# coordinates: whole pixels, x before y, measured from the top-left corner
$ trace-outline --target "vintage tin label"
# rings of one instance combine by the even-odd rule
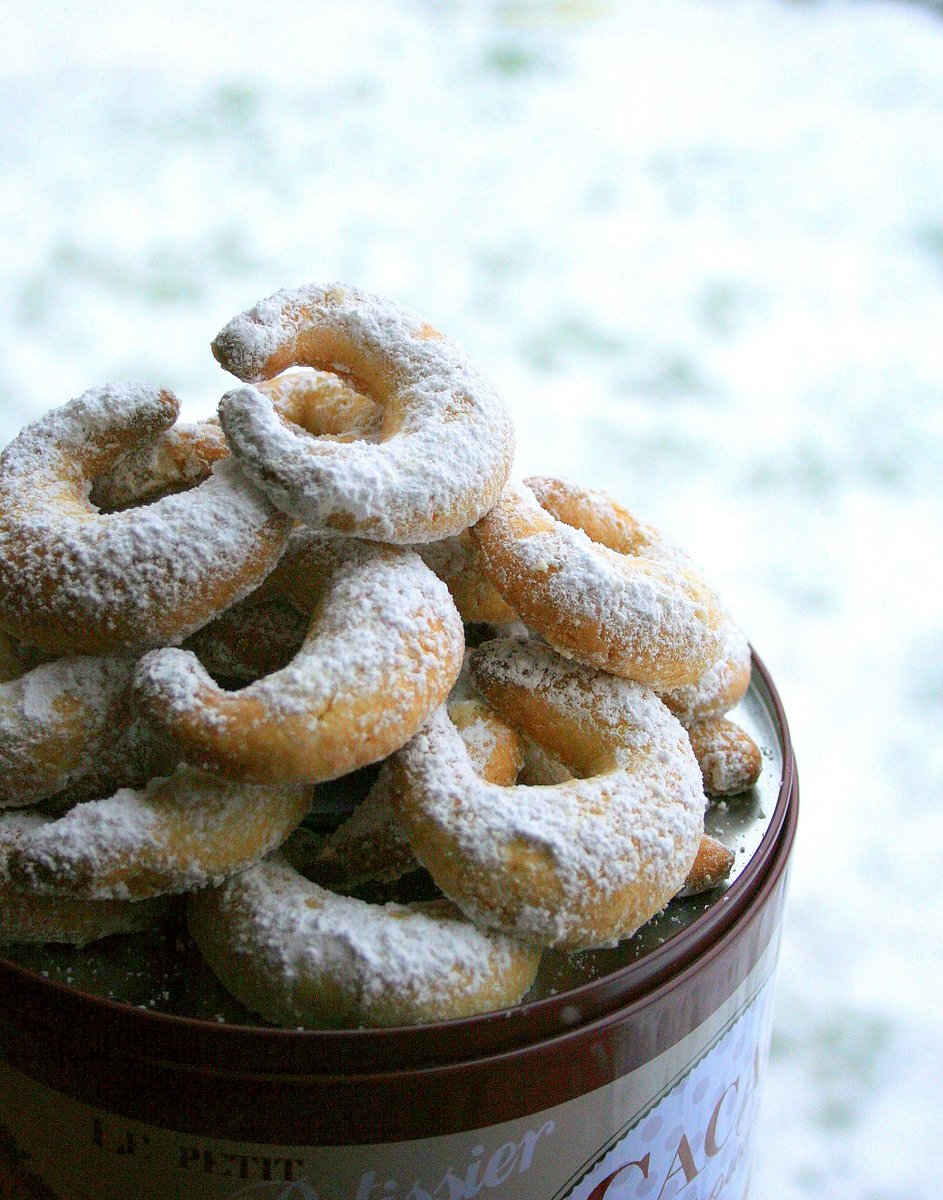
[[[767,1052],[776,938],[743,984],[709,1019],[660,1056],[606,1086],[543,1112],[464,1133],[392,1144],[316,1147],[248,1144],[185,1134],[127,1119],[70,1099],[0,1063],[0,1200],[55,1197],[61,1200],[304,1200],[610,1200],[673,1200],[743,1200],[746,1190],[758,1089]]]

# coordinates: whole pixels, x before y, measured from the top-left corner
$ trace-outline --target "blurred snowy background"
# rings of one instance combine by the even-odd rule
[[[943,847],[943,610],[937,554],[943,523],[943,14],[901,3],[632,1],[224,3],[0,3],[0,444],[30,418],[99,382],[136,378],[167,384],[185,399],[188,415],[210,412],[225,383],[207,344],[227,318],[281,286],[335,277],[407,302],[468,346],[501,388],[518,425],[520,469],[570,474],[606,488],[673,533],[710,569],[778,680],[792,722],[804,798],[753,1194],[759,1200],[922,1200],[937,1196],[943,1161],[937,1114],[943,1065],[943,910],[938,855]]]

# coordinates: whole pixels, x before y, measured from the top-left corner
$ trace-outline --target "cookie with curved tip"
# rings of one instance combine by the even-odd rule
[[[232,693],[219,688],[192,652],[168,649],[152,652],[141,661],[137,677],[137,695],[154,722],[175,741],[185,759],[236,778],[259,781],[327,781],[384,758],[411,737],[434,707],[445,699],[460,670],[464,645],[461,621],[446,588],[411,550],[363,542],[299,535],[276,576],[292,602],[313,614],[307,638],[289,665]]]
[[[722,715],[735,707],[747,692],[751,680],[752,660],[750,645],[745,635],[729,615],[725,613],[721,634],[721,647],[718,659],[692,682],[661,694],[664,702],[685,726],[689,727],[700,720]]]
[[[306,816],[311,806],[310,789],[299,785],[248,785],[184,767],[170,777],[154,780],[143,790],[124,789],[107,798],[81,804],[25,836],[9,855],[9,878],[18,887],[37,893],[99,899],[138,900],[168,893],[189,891],[216,884],[230,875],[248,868],[281,844]]]
[[[163,898],[134,903],[122,900],[88,900],[71,897],[36,895],[15,887],[7,876],[9,855],[16,847],[49,823],[51,819],[32,812],[0,813],[0,945],[16,943],[65,943],[80,946],[111,935],[137,932],[156,927],[169,913],[169,903]]]
[[[207,421],[190,424],[178,423],[159,436],[126,454],[107,472],[93,480],[90,495],[91,503],[104,513],[121,511],[136,506],[154,502],[164,496],[191,489],[210,477],[214,464],[230,455],[222,430],[217,423]]]
[[[475,773],[458,732],[440,708],[393,761],[397,817],[419,859],[442,890],[473,920],[544,944],[576,949],[612,944],[634,932],[664,906],[683,884],[702,836],[705,801],[699,771],[685,731],[650,688],[562,659],[541,642],[507,640],[488,642],[471,655],[475,687],[492,707],[563,763],[576,778],[553,785],[507,789],[486,783]]]
[[[719,656],[722,615],[718,599],[677,551],[648,526],[644,526],[604,495],[557,480],[532,480],[509,485],[495,507],[471,529],[487,574],[500,593],[526,623],[560,653],[603,670],[666,690],[695,679]]]
[[[513,454],[513,428],[502,402],[463,352],[421,318],[385,300],[342,285],[314,286],[279,292],[230,322],[212,344],[219,363],[242,380],[259,383],[296,364],[334,372],[384,410],[379,440],[344,443],[314,437],[279,413],[274,401],[257,387],[238,388],[224,396],[218,412],[229,444],[255,483],[279,506],[315,530],[400,544],[428,542],[460,533],[493,506],[507,478]]]
[[[605,493],[551,477],[535,477],[526,481],[543,507],[559,520],[583,532],[594,541],[615,551],[670,564],[696,574],[696,567],[685,553],[670,543],[654,528],[639,522]],[[723,610],[718,632],[719,650],[715,660],[694,680],[666,691],[657,689],[668,707],[686,727],[705,717],[718,716],[732,709],[743,697],[749,688],[752,667],[751,650],[745,635],[727,611]]]
[[[447,902],[375,905],[333,893],[305,879],[277,854],[215,890],[192,897],[188,903],[188,926],[209,965],[225,987],[247,1007],[276,1025],[311,1028],[408,1025],[464,1017],[516,1004],[534,981],[541,952],[502,934],[477,929]]]
[[[735,855],[710,835],[703,834],[694,861],[678,896],[690,896],[715,887],[727,877],[734,861]],[[530,785],[558,784],[573,778],[564,766],[535,743],[528,742],[525,753],[525,761],[520,780]]]
[[[723,718],[709,718],[688,727],[688,736],[701,773],[704,789],[708,796],[717,797],[739,794],[753,787],[761,774],[762,764],[761,752],[747,732],[732,722]],[[531,785],[556,784],[572,777],[564,766],[533,741],[528,740],[525,748],[524,763],[519,782]]]
[[[735,861],[735,854],[721,842],[706,833],[702,838],[694,861],[683,886],[676,895],[680,897],[687,897],[701,894],[718,886],[727,879]]]
[[[217,464],[211,476],[195,488],[163,497],[152,504],[113,513],[100,513],[87,497],[93,480],[113,468],[123,456],[150,444],[173,425],[180,405],[169,392],[140,384],[95,388],[30,425],[0,454],[0,626],[50,653],[97,653],[174,643],[249,593],[277,563],[292,524],[227,460]]]

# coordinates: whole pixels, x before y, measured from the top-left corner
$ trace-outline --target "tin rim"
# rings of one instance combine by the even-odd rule
[[[448,1065],[506,1054],[529,1045],[560,1039],[597,1024],[682,975],[726,933],[769,882],[771,861],[776,859],[791,803],[795,807],[796,775],[793,748],[782,702],[765,665],[753,651],[754,677],[761,682],[762,700],[769,706],[782,751],[782,775],[776,802],[767,830],[748,864],[721,899],[663,945],[641,959],[581,985],[538,1000],[471,1017],[406,1027],[309,1030],[219,1024],[202,1019],[144,1010],[51,980],[32,970],[0,958],[0,979],[5,975],[23,992],[52,999],[62,1008],[62,1020],[107,1028],[109,1039],[152,1058],[192,1064],[224,1073],[286,1073],[296,1075],[356,1074]],[[580,1012],[578,1026],[563,1012]],[[786,831],[791,845],[795,817]],[[783,870],[788,853],[779,859]]]

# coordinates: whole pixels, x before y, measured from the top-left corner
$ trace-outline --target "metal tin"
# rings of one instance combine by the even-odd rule
[[[626,1200],[631,1197],[741,1200],[746,1194],[756,1102],[767,1053],[771,1000],[788,864],[797,819],[798,785],[786,720],[772,682],[757,659],[750,699],[772,736],[767,772],[779,765],[757,845],[743,841],[742,868],[730,886],[672,927],[614,958],[602,951],[572,988],[566,964],[551,965],[537,998],[505,1011],[442,1024],[395,1030],[287,1031],[172,1015],[109,1000],[49,978],[19,962],[0,960],[0,1196],[216,1200],[468,1200],[475,1196],[513,1200]]]

